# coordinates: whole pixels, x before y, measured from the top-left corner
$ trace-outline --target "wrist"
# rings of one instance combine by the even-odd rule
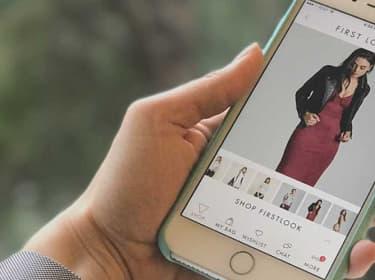
[[[24,247],[24,250],[33,251],[50,258],[73,272],[82,279],[88,280],[95,279],[129,279],[127,271],[123,264],[124,263],[112,247],[109,241],[103,236],[100,233],[87,214],[74,208],[65,211],[49,223],[32,237]]]

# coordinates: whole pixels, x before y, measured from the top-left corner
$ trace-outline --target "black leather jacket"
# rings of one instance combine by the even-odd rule
[[[296,94],[296,101],[297,111],[301,121],[300,125],[304,127],[306,126],[303,117],[306,112],[319,114],[323,109],[332,96],[336,89],[340,80],[340,76],[339,67],[329,66],[325,66],[320,70],[299,89]],[[353,96],[350,106],[344,110],[341,120],[341,132],[345,132],[349,131],[352,132],[352,121],[365,98],[370,93],[370,87],[367,82],[367,77],[365,76],[359,80],[359,84]]]

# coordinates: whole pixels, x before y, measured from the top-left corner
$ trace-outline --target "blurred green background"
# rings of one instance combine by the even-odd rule
[[[196,1],[140,0],[66,0],[62,1],[42,0],[0,0],[0,240],[0,259],[19,249],[28,237],[65,207],[84,190],[103,158],[130,102],[138,98],[175,86],[221,66],[231,60],[238,52],[255,39],[264,45],[290,2],[286,0],[219,1],[215,0]]]

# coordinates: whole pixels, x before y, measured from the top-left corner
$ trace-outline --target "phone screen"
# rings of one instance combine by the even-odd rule
[[[375,53],[375,24],[312,1],[305,1],[254,90],[201,180],[183,211],[182,216],[323,279],[327,276],[361,209],[374,185],[375,131],[373,122],[375,103]]]

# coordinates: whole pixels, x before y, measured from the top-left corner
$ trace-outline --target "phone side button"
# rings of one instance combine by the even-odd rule
[[[250,273],[253,269],[255,265],[255,260],[253,256],[249,253],[245,251],[239,251],[241,252],[236,252],[230,259],[230,267],[232,271],[236,274],[241,275],[245,275]]]

